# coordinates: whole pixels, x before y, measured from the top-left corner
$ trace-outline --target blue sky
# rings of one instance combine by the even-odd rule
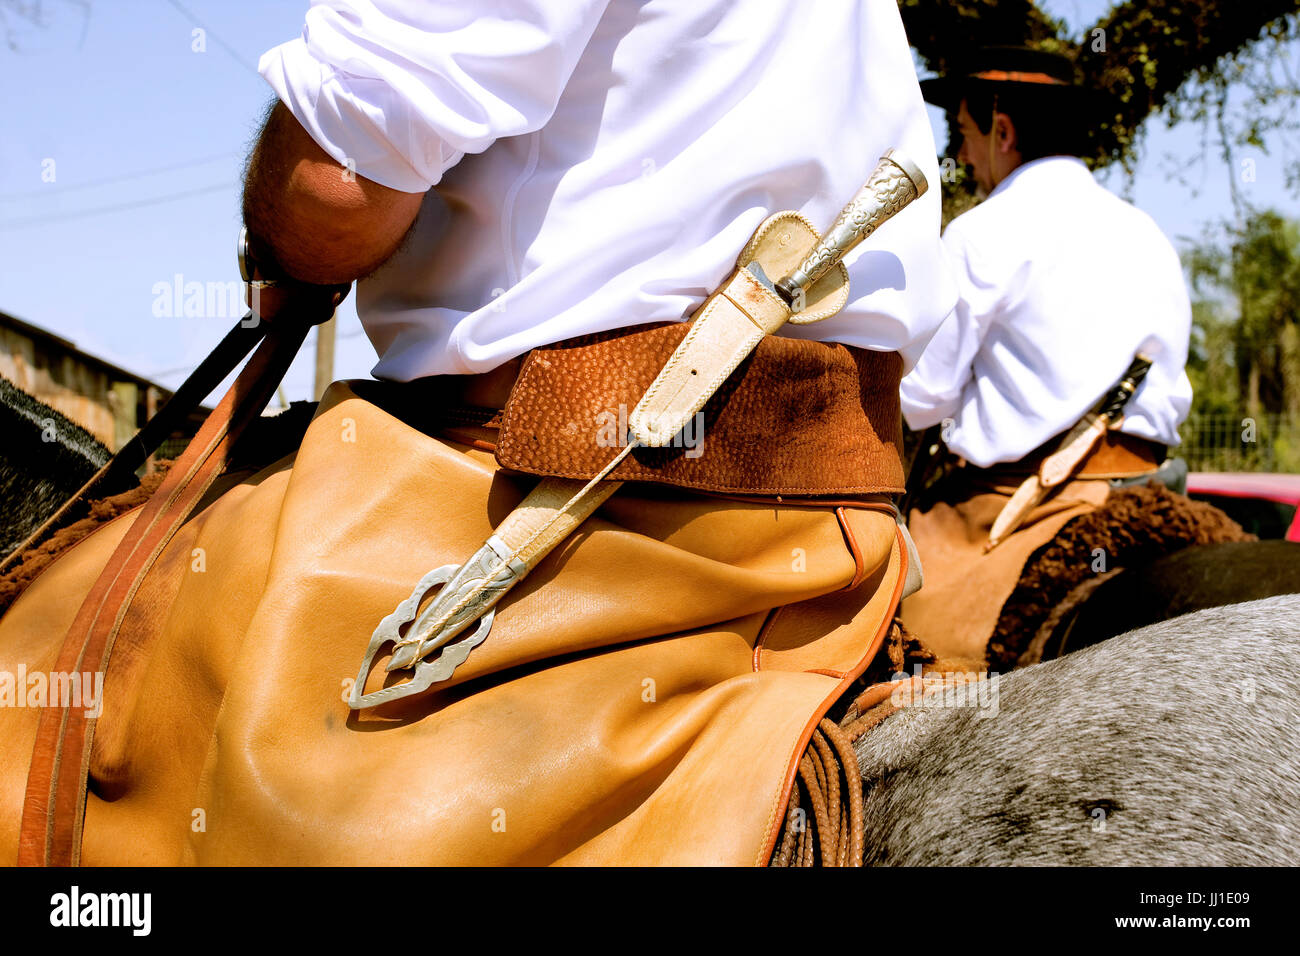
[[[268,0],[24,0],[16,6],[40,7],[40,26],[13,16],[14,3],[3,7],[7,47],[0,50],[0,85],[6,92],[0,140],[0,309],[74,340],[83,348],[174,388],[238,317],[165,315],[175,281],[216,286],[238,279],[233,251],[239,224],[239,178],[242,159],[272,93],[254,70],[262,51],[299,35],[306,2]],[[1199,133],[1191,128],[1169,131],[1157,122],[1150,128],[1145,156],[1132,182],[1116,170],[1103,180],[1148,211],[1171,237],[1199,236],[1203,223],[1232,215],[1226,166],[1213,156],[1192,176],[1200,185],[1196,191],[1168,177],[1165,154],[1187,157],[1201,153]],[[365,377],[375,359],[349,301],[341,312],[336,376]],[[1281,158],[1255,153],[1257,181],[1248,187],[1252,201],[1300,217],[1300,202],[1284,191]],[[1045,0],[1043,8],[1081,29],[1109,5],[1105,0]],[[285,380],[289,399],[310,397],[313,361],[308,348]],[[933,115],[939,149],[944,149],[942,116]]]

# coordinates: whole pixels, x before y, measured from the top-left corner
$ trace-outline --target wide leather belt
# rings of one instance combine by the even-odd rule
[[[1102,479],[1138,477],[1155,471],[1166,458],[1166,445],[1119,431],[1106,432],[1073,477],[1077,478]],[[1058,438],[1053,438],[1020,460],[979,470],[979,474],[994,480],[1017,480],[1037,471],[1043,459],[1054,450]]]
[[[773,496],[859,496],[901,493],[904,479],[900,458],[901,428],[898,387],[903,364],[898,354],[770,335],[759,344],[743,371],[707,404],[679,446],[638,448],[609,475],[612,480],[643,481],[715,493]],[[411,383],[356,383],[357,393],[422,430],[464,440],[487,439],[502,467],[529,474],[589,480],[601,470],[626,434],[628,413],[689,330],[683,322],[629,328],[572,339],[533,351],[524,358],[481,376],[443,376]]]
[[[898,389],[903,363],[898,355],[771,335],[762,338],[740,374],[731,378],[695,416],[679,443],[659,448],[637,448],[609,474],[613,480],[648,481],[713,492],[795,495],[846,495],[902,492],[904,480],[898,449],[902,443]],[[628,414],[689,330],[680,324],[576,341],[530,354],[505,410],[496,457],[502,466],[522,472],[588,480],[598,474],[610,458],[612,444],[620,446],[628,432]]]

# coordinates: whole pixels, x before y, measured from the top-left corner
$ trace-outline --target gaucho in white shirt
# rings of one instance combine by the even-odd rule
[[[1185,372],[1191,324],[1190,305],[1177,253],[1151,217],[1103,188],[1079,158],[1053,155],[1022,164],[1001,181],[984,202],[949,223],[942,240],[958,283],[959,301],[902,384],[903,408],[910,426],[917,429],[950,420],[944,431],[947,448],[979,468],[1016,461],[1074,424],[1120,378],[1139,349],[1155,358],[1151,370],[1126,409],[1121,431],[1166,445],[1178,444],[1178,428],[1191,408],[1191,385]]]
[[[335,779],[285,759],[286,778],[254,756],[225,778],[278,797],[257,805],[261,816],[327,821],[290,855],[298,863],[357,859],[380,846],[393,863],[753,863],[861,858],[850,826],[813,835],[783,810],[797,785],[813,800],[804,752],[830,753],[826,713],[879,653],[915,566],[888,495],[903,490],[898,382],[956,299],[940,249],[937,188],[899,212],[848,257],[845,307],[825,320],[763,336],[702,412],[704,432],[692,449],[615,447],[627,434],[601,418],[637,404],[688,329],[684,322],[727,280],[727,296],[710,300],[740,341],[785,310],[772,293],[729,279],[757,227],[776,212],[794,209],[825,231],[890,148],[905,154],[937,185],[935,150],[896,0],[329,0],[310,7],[303,36],[264,55],[260,68],[279,96],[251,158],[244,200],[250,279],[359,284],[357,308],[380,357],[376,383],[331,385],[289,474],[278,540],[300,542],[310,575],[266,572],[260,607],[326,609],[317,630],[361,656],[381,619],[395,629],[451,561],[466,566],[451,591],[530,576],[487,616],[482,601],[439,611],[451,624],[479,622],[464,638],[414,628],[387,660],[398,680],[422,651],[438,682],[400,702],[420,717],[369,733],[339,732],[356,794],[321,801]],[[794,216],[761,235],[763,268],[788,270],[816,239]],[[612,496],[556,551],[553,531],[607,490]],[[382,695],[383,663],[360,674],[349,699]],[[319,719],[301,725],[304,752],[321,753]],[[314,618],[299,614],[274,631],[281,646]],[[274,322],[291,282],[262,292]],[[346,415],[357,441],[341,447],[331,417]],[[845,795],[861,781],[846,765],[838,770]],[[911,189],[895,177],[888,205]]]
[[[955,115],[963,140],[958,155],[987,199],[949,224],[942,241],[958,285],[958,302],[901,386],[903,412],[911,428],[939,425],[941,441],[961,465],[915,498],[908,522],[926,570],[926,586],[903,604],[903,621],[944,656],[981,661],[1026,559],[1070,521],[1104,502],[1112,480],[1154,474],[1191,406],[1191,387],[1185,371],[1191,326],[1190,305],[1177,253],[1150,217],[1100,186],[1079,156],[1087,148],[1085,134],[1101,99],[1075,82],[1073,63],[1064,57],[1016,47],[979,50],[957,74],[922,83],[926,97]],[[1050,494],[987,554],[992,526],[1023,479],[1036,470],[1043,454],[1117,384],[1140,351],[1154,360],[1146,378],[1125,407],[1121,429],[1108,433],[1070,481]]]
[[[258,67],[284,104],[325,152],[360,175],[392,189],[426,195],[415,228],[389,264],[357,286],[357,312],[380,356],[375,376],[403,381],[434,374],[484,372],[532,348],[578,335],[688,316],[733,268],[736,254],[767,214],[797,208],[824,230],[888,148],[899,148],[937,184],[936,153],[902,25],[893,0],[690,0],[477,0],[473,3],[327,0],[309,9],[302,37],[265,53]],[[954,301],[938,248],[939,190],[932,190],[848,258],[852,300],[837,317],[808,327],[785,326],[781,334],[904,353],[909,367]]]

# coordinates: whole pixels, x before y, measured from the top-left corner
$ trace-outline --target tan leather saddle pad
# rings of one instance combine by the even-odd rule
[[[83,864],[307,864],[766,863],[798,760],[817,720],[875,655],[901,590],[906,562],[892,511],[883,503],[796,505],[723,499],[627,486],[543,563],[500,608],[490,635],[448,683],[420,696],[356,715],[344,703],[369,634],[427,570],[471,554],[537,479],[502,471],[489,452],[424,435],[337,382],[326,395],[298,453],[234,485],[184,525],[164,549],[122,618],[91,752]],[[125,515],[82,542],[40,576],[0,621],[0,670],[49,671],[80,602],[134,515]],[[39,707],[0,707],[0,852],[13,859]]]

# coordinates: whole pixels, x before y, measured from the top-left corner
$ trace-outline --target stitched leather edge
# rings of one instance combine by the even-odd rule
[[[907,550],[900,530],[896,529],[896,546],[899,552],[899,572],[890,604],[875,637],[861,660],[826,697],[806,725],[797,742],[790,760],[783,785],[777,796],[768,819],[768,832],[755,858],[755,866],[764,867],[769,864],[781,828],[776,825],[788,805],[800,761],[811,740],[813,732],[830,708],[866,669],[879,651],[893,622],[906,580],[908,565]]]
[[[845,502],[833,509],[854,561],[856,574],[844,587],[826,594],[838,593],[856,588],[866,578],[865,562],[855,537],[854,537],[843,512],[843,507],[852,507],[862,510],[869,510],[891,515],[895,512],[892,506],[877,502]],[[792,605],[782,605],[771,609],[759,632],[752,656],[752,671],[758,674],[762,669],[761,655],[768,635],[780,613]],[[814,669],[810,672],[836,677],[843,676],[841,672]],[[749,503],[749,499],[737,499]]]

